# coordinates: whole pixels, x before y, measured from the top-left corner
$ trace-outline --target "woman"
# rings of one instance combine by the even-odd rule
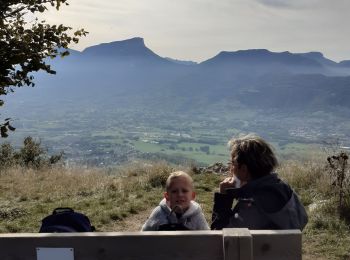
[[[214,203],[211,229],[218,229],[234,227],[241,228],[243,227],[251,229],[298,229],[302,230],[305,226],[308,219],[304,208],[297,196],[288,184],[279,179],[276,173],[272,173],[278,163],[275,155],[270,145],[261,138],[255,135],[250,134],[239,138],[232,138],[229,143],[231,150],[231,160],[229,163],[231,176],[220,183],[220,192],[214,194]],[[234,199],[237,203],[231,210]]]

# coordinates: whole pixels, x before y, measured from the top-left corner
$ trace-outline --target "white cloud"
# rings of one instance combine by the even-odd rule
[[[284,7],[289,6],[291,5],[290,1],[284,0],[257,0],[257,2],[259,2],[265,5],[277,7]]]
[[[284,8],[289,7],[294,8],[298,8],[311,7],[316,4],[317,5],[322,0],[306,0],[308,1],[302,0],[254,0],[264,5],[271,6],[271,7]]]

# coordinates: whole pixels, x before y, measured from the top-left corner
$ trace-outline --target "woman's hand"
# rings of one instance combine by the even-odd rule
[[[237,182],[235,177],[228,177],[226,178],[221,182],[219,186],[220,190],[221,195],[222,194],[226,194],[226,189],[231,188],[236,188],[237,186],[236,187]]]

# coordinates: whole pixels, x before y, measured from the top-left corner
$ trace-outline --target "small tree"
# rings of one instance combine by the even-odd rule
[[[338,211],[341,218],[345,217],[346,218],[350,217],[348,216],[350,208],[350,177],[348,161],[349,157],[348,153],[341,151],[340,153],[330,156],[327,158],[332,184],[334,187],[334,192],[336,193],[338,204]]]
[[[3,169],[8,168],[13,165],[15,164],[15,158],[14,160],[15,151],[13,147],[8,143],[3,143],[0,147],[0,169]]]
[[[26,137],[24,140],[24,146],[22,147],[17,155],[20,162],[23,166],[34,166],[36,169],[41,163],[42,158],[41,156],[46,153],[43,147],[41,147],[41,143],[40,141],[36,142],[32,137]]]
[[[35,15],[47,11],[50,6],[59,10],[62,4],[68,5],[67,0],[0,0],[0,60],[1,64],[0,69],[0,96],[14,91],[14,87],[30,86],[34,86],[34,78],[32,73],[41,70],[51,74],[55,74],[46,60],[48,58],[63,57],[69,54],[68,47],[72,42],[77,43],[80,37],[88,34],[85,30],[81,29],[69,34],[72,28],[64,25],[52,25],[38,19]],[[10,124],[10,117],[0,124],[0,137],[7,137],[7,130],[15,130]],[[4,105],[4,101],[0,99],[0,106]],[[27,19],[29,14],[35,18]]]
[[[43,167],[51,166],[61,161],[63,157],[64,152],[50,156],[47,154],[47,150],[42,147],[40,140],[36,141],[31,137],[27,137],[24,139],[23,146],[19,150],[15,150],[9,143],[5,143],[0,146],[0,170],[9,168],[15,166],[19,166],[27,168],[32,168],[39,169]]]

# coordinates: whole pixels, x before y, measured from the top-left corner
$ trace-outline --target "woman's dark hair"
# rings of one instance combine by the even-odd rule
[[[275,155],[271,146],[264,140],[260,137],[256,135],[252,134],[241,136],[236,138],[232,138],[228,143],[231,151],[231,160],[239,165],[244,164],[246,165],[253,179],[261,177],[271,173],[277,167],[278,163],[277,159]]]

